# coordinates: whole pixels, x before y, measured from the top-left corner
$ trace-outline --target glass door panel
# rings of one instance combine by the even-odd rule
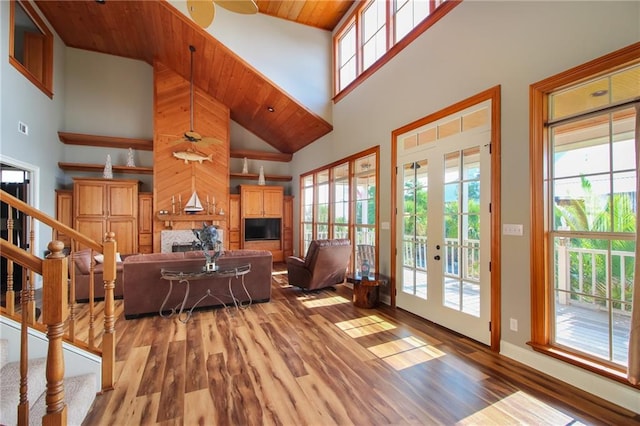
[[[456,132],[423,147],[418,146],[398,156],[398,171],[403,175],[398,179],[397,200],[399,218],[397,236],[399,251],[396,274],[398,287],[397,306],[486,344],[490,343],[491,334],[489,329],[490,311],[490,232],[481,233],[481,223],[490,223],[490,131],[474,129],[467,132]],[[456,119],[447,118],[447,123],[452,129],[457,126]]]

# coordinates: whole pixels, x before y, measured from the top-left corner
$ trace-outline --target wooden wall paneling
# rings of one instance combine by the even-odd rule
[[[180,196],[183,208],[195,190],[206,210],[206,196],[212,201],[215,196],[217,212],[228,212],[229,185],[228,181],[229,165],[229,109],[206,93],[197,88],[194,92],[194,130],[204,136],[218,139],[222,143],[208,144],[180,141],[185,131],[190,129],[189,82],[160,62],[154,63],[154,114],[155,118],[154,153],[154,211],[167,210],[172,213],[171,201],[173,196],[177,205]],[[185,163],[173,156],[173,152],[186,150],[190,148],[194,148],[206,155],[212,154],[211,161]],[[197,214],[187,220],[171,221],[172,229],[187,229],[200,228],[202,223]],[[166,224],[155,216],[154,229],[154,251],[160,251],[160,233]],[[225,240],[229,237],[224,215],[221,220],[216,221],[225,231]]]

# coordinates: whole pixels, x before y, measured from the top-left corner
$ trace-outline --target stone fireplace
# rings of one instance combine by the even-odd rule
[[[185,251],[185,247],[191,246],[191,245],[198,240],[192,230],[161,230],[161,253],[168,253],[175,251]],[[218,228],[218,236],[220,241],[224,241],[224,229]],[[178,248],[174,250],[174,244]]]

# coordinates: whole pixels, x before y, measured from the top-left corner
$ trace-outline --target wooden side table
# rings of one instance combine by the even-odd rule
[[[360,274],[354,274],[356,273],[347,275],[346,281],[353,284],[353,302],[354,306],[368,309],[377,306],[379,298],[379,287],[387,281],[386,277],[377,274],[373,274],[368,277],[363,278]]]

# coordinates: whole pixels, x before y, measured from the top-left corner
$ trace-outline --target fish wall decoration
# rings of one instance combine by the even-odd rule
[[[193,162],[198,162],[202,165],[203,161],[208,161],[212,162],[212,154],[207,155],[191,149],[187,149],[189,150],[173,152],[173,156],[178,159],[183,160],[187,165],[190,161]]]

